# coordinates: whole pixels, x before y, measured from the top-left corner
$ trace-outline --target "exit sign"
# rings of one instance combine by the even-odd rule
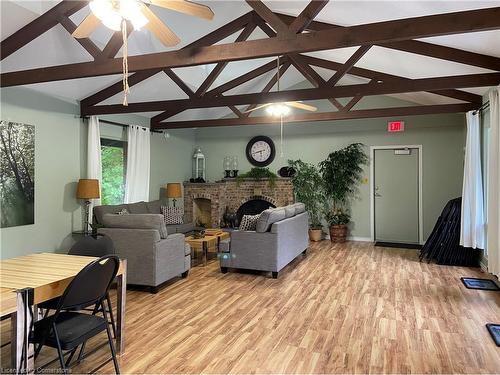
[[[403,132],[404,130],[404,121],[390,121],[392,122],[388,122],[388,129],[387,127],[388,132]]]

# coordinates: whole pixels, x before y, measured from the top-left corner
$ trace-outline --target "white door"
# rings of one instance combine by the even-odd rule
[[[374,187],[372,192],[374,201],[374,229],[375,241],[383,242],[419,244],[419,148],[408,148],[406,149],[375,149],[373,158],[374,168]]]

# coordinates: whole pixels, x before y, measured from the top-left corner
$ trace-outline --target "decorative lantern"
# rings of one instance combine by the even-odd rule
[[[197,147],[193,155],[193,178],[195,182],[205,182],[206,180],[206,162],[204,154],[201,151],[200,147]]]
[[[238,174],[238,158],[237,156],[233,156],[231,159],[231,163],[232,175],[233,178],[236,178]]]
[[[230,178],[231,176],[231,159],[229,156],[225,156],[223,160],[223,169],[225,174],[224,178]]]

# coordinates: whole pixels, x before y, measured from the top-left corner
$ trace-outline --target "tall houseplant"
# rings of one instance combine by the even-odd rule
[[[330,232],[331,240],[335,242],[344,242],[347,235],[347,225],[350,220],[350,199],[354,196],[357,191],[357,185],[361,180],[363,170],[362,166],[368,164],[368,158],[364,150],[364,145],[360,143],[354,143],[344,148],[330,153],[326,159],[320,163],[320,171],[323,178],[325,193],[330,202],[327,212],[325,216],[330,226]]]
[[[319,171],[315,165],[298,160],[289,160],[288,163],[290,167],[294,169],[295,173],[292,178],[292,184],[293,184],[296,201],[304,203],[309,214],[310,225],[309,236],[312,241],[317,241],[321,240],[322,232],[322,226],[321,222],[322,218],[322,211],[321,209],[324,204],[325,198],[323,187],[323,180]]]

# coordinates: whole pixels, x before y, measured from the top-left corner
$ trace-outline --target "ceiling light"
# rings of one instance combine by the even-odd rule
[[[267,107],[267,111],[270,115],[278,117],[287,115],[290,111],[290,108],[286,105],[282,103],[276,103]]]

